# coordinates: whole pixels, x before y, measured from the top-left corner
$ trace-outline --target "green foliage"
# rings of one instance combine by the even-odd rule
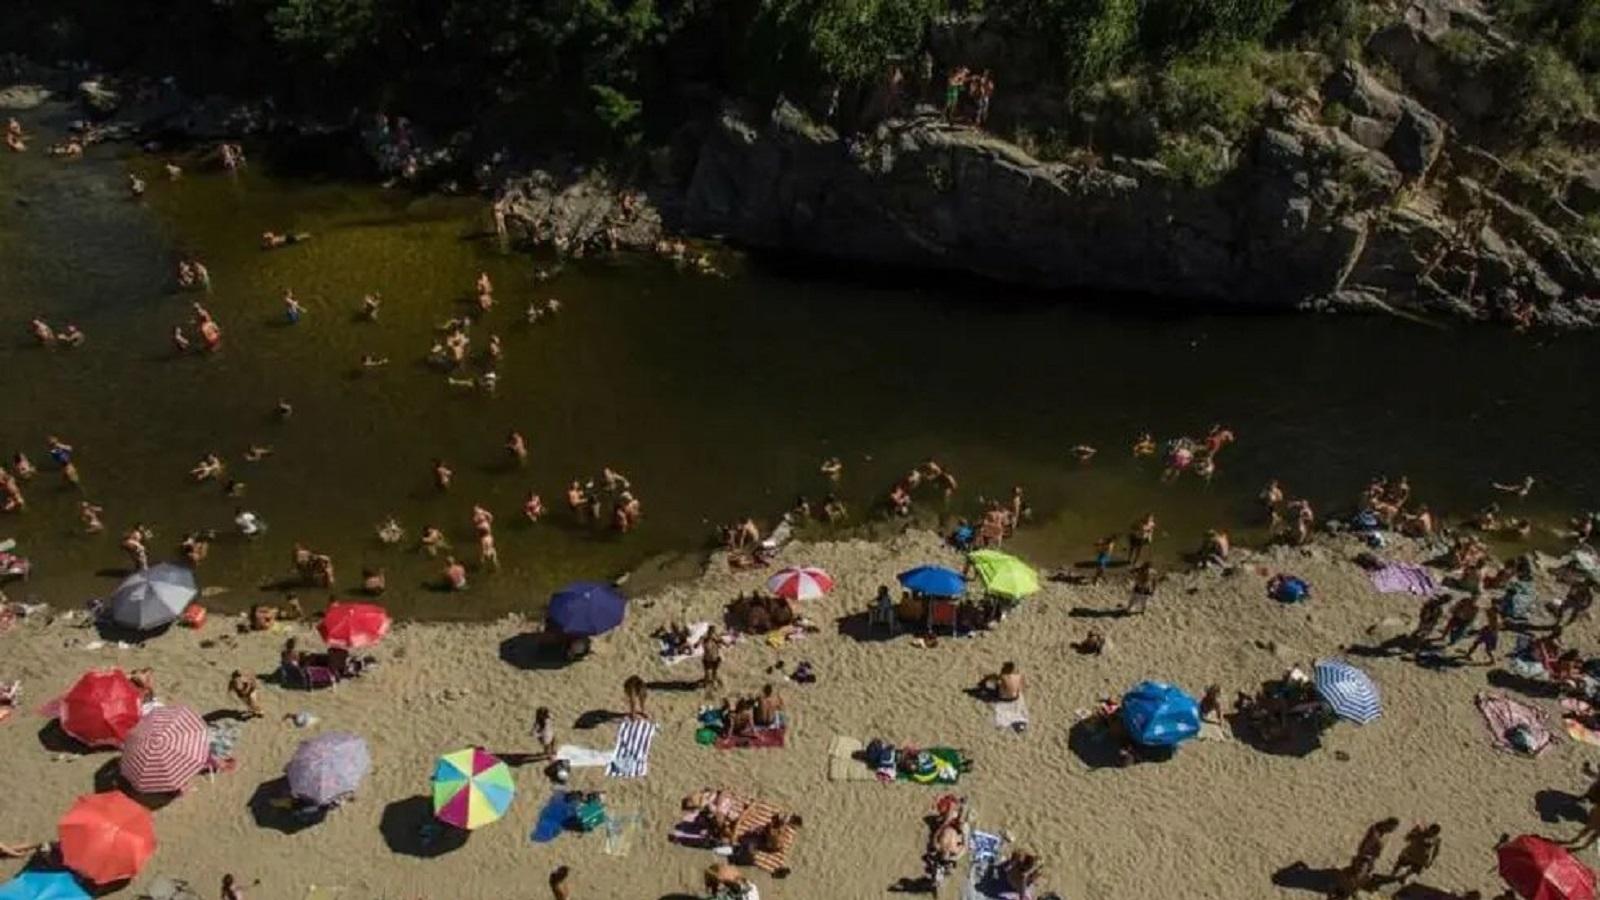
[[[1193,188],[1202,189],[1219,184],[1228,171],[1227,149],[1212,143],[1184,135],[1176,135],[1163,140],[1156,157],[1174,178]]]
[[[1503,15],[1527,34],[1540,39],[1561,51],[1573,65],[1590,74],[1600,72],[1600,0],[1503,0]]]
[[[1474,70],[1486,63],[1491,58],[1490,49],[1486,40],[1478,32],[1464,28],[1453,28],[1437,39],[1437,45],[1447,59],[1462,69]]]
[[[892,59],[908,58],[921,48],[928,25],[944,8],[944,0],[762,0],[762,15],[769,30],[781,38],[782,50],[805,54],[804,62],[836,81],[859,84],[880,77]]]
[[[1161,59],[1200,48],[1212,48],[1242,42],[1259,42],[1272,30],[1289,10],[1289,0],[1145,0],[1141,21],[1141,40],[1148,52]]]
[[[1563,55],[1547,45],[1534,44],[1523,46],[1495,60],[1496,78],[1507,90],[1509,102],[1504,104],[1506,121],[1523,133],[1532,136],[1553,133],[1594,113],[1595,101],[1583,76]]]
[[[281,0],[268,14],[267,19],[275,36],[284,43],[310,50],[323,56],[327,61],[337,63],[377,40],[380,26],[378,0]]]
[[[1070,83],[1080,86],[1098,81],[1116,72],[1135,49],[1139,28],[1140,0],[1027,0],[1019,12],[1026,22],[1049,36]]]
[[[642,104],[608,85],[596,84],[589,87],[594,100],[593,112],[600,124],[624,145],[636,144],[638,137],[637,125]]]
[[[1166,128],[1188,132],[1207,126],[1214,128],[1230,138],[1236,138],[1254,124],[1256,111],[1265,100],[1266,86],[1255,65],[1259,51],[1244,45],[1237,45],[1217,51],[1183,57],[1173,61],[1156,79],[1156,110]]]

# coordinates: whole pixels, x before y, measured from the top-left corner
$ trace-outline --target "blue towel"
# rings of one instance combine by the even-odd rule
[[[536,825],[530,834],[530,840],[536,843],[546,843],[552,841],[562,833],[566,823],[573,813],[573,806],[567,799],[565,792],[557,791],[540,811]]]

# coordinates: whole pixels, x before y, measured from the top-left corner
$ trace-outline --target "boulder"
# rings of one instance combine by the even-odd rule
[[[1444,122],[1414,101],[1406,99],[1402,103],[1402,111],[1384,148],[1385,153],[1391,158],[1400,171],[1414,178],[1420,178],[1430,170],[1444,148],[1447,134]]]
[[[1600,214],[1600,165],[1575,176],[1567,186],[1565,194],[1565,204],[1578,214],[1587,216]]]
[[[13,84],[0,89],[0,110],[15,111],[25,111],[37,108],[53,96],[53,92],[39,84]]]
[[[103,79],[91,79],[79,83],[77,87],[78,98],[91,113],[100,116],[108,116],[116,112],[122,101],[122,93]]]
[[[1391,124],[1401,116],[1402,97],[1381,83],[1361,63],[1347,59],[1324,83],[1324,94],[1326,98],[1339,102],[1356,115],[1365,116]]]

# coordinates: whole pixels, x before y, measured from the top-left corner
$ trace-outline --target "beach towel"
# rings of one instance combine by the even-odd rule
[[[1427,570],[1420,566],[1408,563],[1391,563],[1370,573],[1371,582],[1376,589],[1383,593],[1408,593],[1424,597],[1431,596],[1437,589],[1437,584]]]
[[[643,814],[635,809],[624,812],[609,812],[605,826],[605,841],[603,852],[607,855],[619,857],[628,857],[638,841],[638,837],[643,827]]]
[[[781,748],[785,745],[787,727],[780,725],[772,728],[758,729],[747,735],[731,735],[717,738],[713,745],[719,750],[740,749]]]
[[[541,810],[535,825],[529,836],[531,841],[538,843],[546,843],[552,841],[562,833],[566,823],[573,814],[574,806],[569,800],[565,791],[556,791]]]
[[[659,726],[649,719],[625,719],[619,728],[612,762],[607,767],[607,777],[639,778],[648,775],[650,749]]]
[[[830,743],[828,753],[828,777],[830,781],[846,782],[851,781],[868,782],[876,780],[875,773],[865,765],[857,755],[865,751],[865,746],[860,740],[845,736],[834,736]]]
[[[896,772],[895,780],[926,784],[952,785],[958,783],[962,771],[968,764],[957,749],[945,747],[921,748],[910,771],[900,770]],[[928,765],[924,767],[920,766],[924,754]]]
[[[735,827],[735,845],[749,845],[749,857],[755,866],[771,874],[786,869],[786,856],[799,834],[793,826],[787,826],[782,829],[778,842],[780,849],[776,851],[758,850],[755,845],[758,833],[768,825],[782,810],[768,801],[756,800],[747,805]]]
[[[998,860],[1003,841],[1000,836],[980,831],[973,831],[969,841],[969,847],[974,864],[989,864]]]
[[[1563,698],[1560,702],[1563,709],[1563,725],[1570,738],[1585,743],[1600,746],[1600,731],[1590,727],[1579,721],[1579,717],[1587,717],[1593,714],[1593,707],[1584,701],[1573,698]]]
[[[665,642],[661,643],[660,654],[662,662],[670,667],[690,659],[694,659],[703,656],[703,648],[698,644],[709,630],[711,623],[707,621],[692,623],[687,628],[688,635],[687,642],[692,649],[688,653],[673,655],[668,654]]]
[[[562,744],[557,747],[554,758],[566,762],[570,768],[580,768],[608,766],[613,762],[615,751],[601,751],[576,745]]]
[[[1543,712],[1537,708],[1492,692],[1477,694],[1475,701],[1488,729],[1494,746],[1506,752],[1535,756],[1543,752],[1553,740],[1553,735],[1545,724]]]
[[[1025,730],[1029,722],[1029,714],[1025,700],[1019,696],[1018,700],[997,702],[993,704],[993,718],[995,727],[1003,729],[1011,729],[1019,733]]]

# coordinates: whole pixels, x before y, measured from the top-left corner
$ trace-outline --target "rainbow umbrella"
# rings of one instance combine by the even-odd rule
[[[432,779],[433,804],[436,817],[443,822],[467,830],[472,830],[495,821],[504,815],[515,793],[511,772],[504,762],[481,748],[467,748],[441,756],[436,763]]]

